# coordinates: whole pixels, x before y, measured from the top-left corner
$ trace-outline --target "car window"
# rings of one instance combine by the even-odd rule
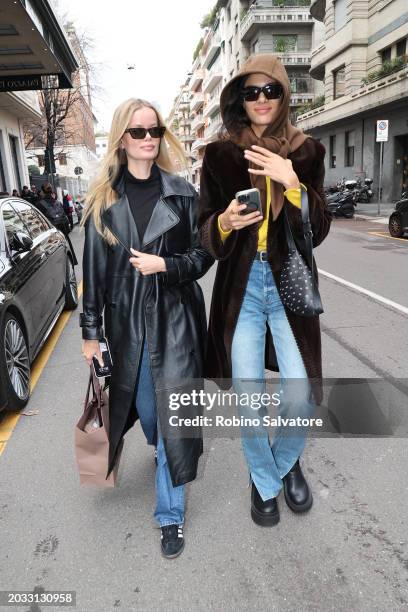
[[[14,209],[16,210],[26,226],[32,239],[35,239],[39,235],[44,232],[50,230],[49,226],[34,207],[27,203],[13,200],[11,204]]]
[[[17,231],[21,231],[27,234],[27,230],[22,220],[17,213],[11,206],[8,202],[2,207],[1,211],[4,224],[7,241],[9,245],[11,250],[13,251],[13,236]]]

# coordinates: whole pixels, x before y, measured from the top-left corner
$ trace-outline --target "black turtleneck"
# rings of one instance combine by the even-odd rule
[[[150,176],[146,179],[139,179],[133,176],[126,166],[125,171],[125,191],[128,198],[131,211],[135,221],[141,242],[145,232],[155,205],[160,197],[160,173],[157,165],[155,162],[152,166]]]

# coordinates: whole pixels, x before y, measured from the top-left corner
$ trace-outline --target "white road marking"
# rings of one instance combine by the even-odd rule
[[[332,274],[323,270],[318,269],[319,274],[331,279],[341,284],[357,291],[377,301],[393,308],[399,312],[408,315],[408,308],[371,291],[364,288]]]

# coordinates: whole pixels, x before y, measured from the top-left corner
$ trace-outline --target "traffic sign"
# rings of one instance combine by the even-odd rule
[[[377,128],[376,141],[379,142],[384,142],[388,141],[388,127],[389,121],[387,120],[378,120],[377,123]]]

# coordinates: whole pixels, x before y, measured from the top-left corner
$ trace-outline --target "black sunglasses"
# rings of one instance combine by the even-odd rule
[[[166,126],[155,126],[147,129],[142,127],[128,128],[125,131],[125,133],[129,133],[133,139],[144,139],[148,131],[152,138],[162,138],[166,130]]]
[[[281,84],[271,82],[262,87],[252,86],[247,86],[242,89],[242,96],[245,101],[257,101],[262,91],[263,92],[267,100],[276,99],[280,97],[283,93],[283,89]]]

